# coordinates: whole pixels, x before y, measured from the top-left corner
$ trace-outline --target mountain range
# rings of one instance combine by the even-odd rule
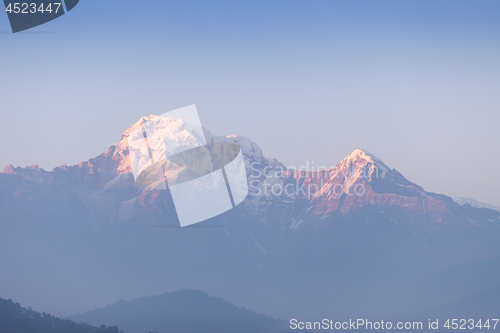
[[[246,199],[234,209],[204,222],[181,229],[169,190],[144,190],[135,185],[128,153],[128,136],[140,121],[123,133],[121,140],[99,156],[73,166],[61,166],[47,172],[36,165],[24,168],[7,166],[0,175],[0,208],[2,219],[0,226],[0,294],[63,316],[82,312],[117,301],[185,289],[197,289],[258,312],[285,319],[300,317],[311,320],[333,317],[397,318],[421,314],[430,309],[461,306],[461,311],[467,312],[467,303],[462,301],[486,290],[498,288],[500,275],[500,210],[469,200],[453,199],[445,195],[428,192],[365,150],[355,150],[334,167],[307,171],[286,167],[276,159],[266,158],[257,144],[240,135],[216,136],[205,130],[207,141],[234,142],[240,146],[246,165],[250,192]],[[163,134],[173,140],[186,140],[185,124],[178,123],[176,129]]]

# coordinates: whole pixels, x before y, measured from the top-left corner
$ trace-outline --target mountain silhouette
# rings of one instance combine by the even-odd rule
[[[258,314],[246,309],[237,307],[219,298],[212,297],[200,291],[192,290],[183,290],[150,297],[144,297],[127,302],[120,301],[102,308],[93,310],[86,313],[72,316],[69,318],[77,322],[96,323],[115,323],[127,333],[141,333],[146,331],[163,332],[182,332],[186,333],[205,332],[209,333],[238,332],[261,333],[270,332],[284,332],[288,329],[286,321],[276,320],[264,315]]]

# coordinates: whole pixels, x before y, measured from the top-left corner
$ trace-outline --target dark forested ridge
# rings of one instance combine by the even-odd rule
[[[11,300],[0,299],[0,332],[3,333],[119,333],[118,327],[110,327],[102,326],[98,328],[87,324],[82,323],[78,324],[70,320],[64,320],[45,313],[41,313],[22,307],[19,303],[15,303]]]

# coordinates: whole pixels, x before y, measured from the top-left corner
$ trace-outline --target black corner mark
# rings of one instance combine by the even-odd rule
[[[78,4],[79,0],[8,0],[4,0],[6,10],[11,26],[13,33],[18,32],[32,28],[48,22],[57,18],[65,14],[64,7],[62,1],[64,1],[68,12]]]
[[[70,11],[78,4],[79,0],[64,0],[65,2],[66,8],[68,12]]]

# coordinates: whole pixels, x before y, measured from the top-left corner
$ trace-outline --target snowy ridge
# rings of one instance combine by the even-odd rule
[[[469,204],[471,206],[475,208],[484,208],[493,210],[500,211],[500,206],[496,206],[484,203],[473,199],[460,197],[455,197],[453,198],[452,198],[455,202],[462,206]]]

